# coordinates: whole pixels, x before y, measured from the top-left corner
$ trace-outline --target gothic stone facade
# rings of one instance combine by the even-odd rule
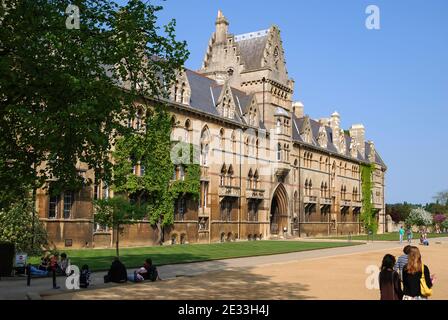
[[[185,70],[179,74],[168,101],[173,123],[172,140],[193,143],[200,151],[201,173],[201,195],[199,203],[187,198],[177,199],[175,207],[175,224],[163,232],[166,242],[214,242],[241,239],[255,240],[273,237],[355,234],[363,232],[360,217],[362,202],[360,166],[366,163],[374,163],[372,200],[381,233],[385,230],[384,182],[386,167],[371,141],[365,141],[365,128],[361,125],[353,125],[348,131],[340,128],[340,116],[336,111],[328,118],[314,120],[304,114],[304,105],[292,101],[294,82],[288,76],[279,28],[273,26],[267,30],[239,35],[228,34],[228,20],[219,11],[216,23],[216,29],[209,42],[203,65],[199,71]],[[112,245],[115,237],[112,231],[94,225],[92,199],[113,196],[113,191],[100,182],[77,192],[66,192],[57,197],[49,197],[43,188],[38,194],[38,209],[40,217],[46,225],[51,240],[56,246],[91,247],[106,247]],[[120,237],[122,245],[152,245],[157,238],[157,230],[146,221],[124,228]],[[172,179],[183,179],[183,169],[179,166]],[[92,172],[81,163],[79,169],[92,178]],[[137,165],[133,173],[139,174],[141,168]]]

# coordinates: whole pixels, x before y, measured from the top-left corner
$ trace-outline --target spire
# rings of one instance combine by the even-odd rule
[[[221,10],[219,10],[215,24],[216,26],[215,37],[216,43],[225,43],[227,39],[228,26],[229,24],[227,20],[223,14]]]

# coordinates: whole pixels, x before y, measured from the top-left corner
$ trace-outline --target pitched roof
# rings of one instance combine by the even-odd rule
[[[245,66],[245,70],[253,70],[261,68],[263,55],[266,45],[268,37],[268,30],[265,30],[257,32],[235,36],[235,42],[238,46],[239,52],[241,59]],[[252,37],[249,35],[253,35]]]

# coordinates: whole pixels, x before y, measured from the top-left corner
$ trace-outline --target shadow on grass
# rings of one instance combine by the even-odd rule
[[[311,299],[315,298],[305,294],[309,290],[308,286],[298,283],[274,282],[271,277],[257,274],[247,269],[232,270],[217,272],[211,272],[200,276],[190,277],[185,277],[164,281],[135,284],[128,284],[102,289],[75,292],[60,295],[44,296],[44,299],[59,300],[89,300],[93,299],[98,300],[217,300],[223,299],[226,300],[245,299],[258,300]]]

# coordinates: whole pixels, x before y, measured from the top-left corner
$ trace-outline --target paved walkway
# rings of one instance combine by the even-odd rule
[[[252,257],[230,259],[202,262],[182,264],[160,266],[159,269],[160,276],[165,280],[174,279],[180,277],[192,277],[204,274],[213,273],[220,271],[229,271],[242,268],[249,269],[255,267],[266,266],[280,264],[285,264],[290,262],[309,261],[316,259],[336,257],[341,257],[369,252],[392,250],[398,251],[404,246],[396,242],[375,242],[354,246],[315,250],[275,255]],[[65,277],[57,277],[58,284],[63,288],[56,290],[51,289],[52,282],[51,278],[36,279],[32,279],[31,287],[27,287],[25,279],[21,280],[16,280],[0,281],[0,299],[39,299],[42,295],[43,297],[54,296],[55,299],[60,295],[71,291],[66,290],[64,285]],[[92,289],[135,286],[135,284],[118,285],[112,284],[103,284],[103,277],[105,272],[92,273]],[[432,245],[436,242],[441,242],[448,243],[448,238],[442,238],[440,239],[432,239]],[[89,289],[80,291],[79,293],[91,291],[98,291]],[[176,280],[187,280],[185,278]]]

